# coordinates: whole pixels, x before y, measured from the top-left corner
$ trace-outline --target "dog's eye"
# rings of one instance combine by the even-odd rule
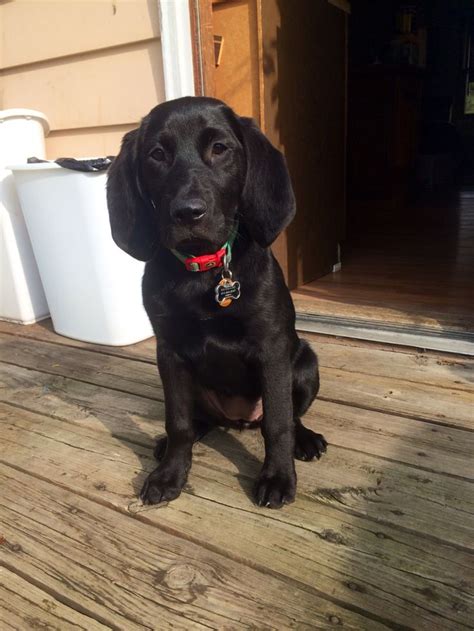
[[[159,162],[161,162],[165,160],[165,155],[164,151],[160,148],[156,148],[150,154],[153,159]]]
[[[227,148],[224,144],[220,143],[214,143],[212,149],[213,156],[214,155],[220,155],[224,153],[227,149]]]

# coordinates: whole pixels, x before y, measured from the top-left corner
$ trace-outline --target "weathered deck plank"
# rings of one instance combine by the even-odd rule
[[[373,620],[410,627],[410,621],[415,615],[418,629],[432,629],[441,618],[445,630],[468,626],[472,604],[466,587],[474,577],[466,555],[450,546],[421,539],[384,525],[373,525],[353,515],[343,514],[332,507],[302,497],[288,510],[264,515],[247,497],[253,482],[244,475],[215,470],[195,464],[190,479],[188,492],[166,508],[139,513],[150,523],[158,524],[204,545],[266,571],[298,581],[308,589],[316,585],[319,593],[363,610]],[[150,450],[125,444],[89,429],[24,412],[19,416],[17,411],[2,405],[2,415],[15,417],[14,424],[4,420],[5,434],[2,460],[7,464],[40,472],[47,479],[96,501],[101,501],[126,512],[133,495],[129,482],[135,477],[138,484],[143,480],[142,467],[149,471],[153,465]],[[214,526],[211,533],[208,526],[212,519]]]
[[[4,567],[0,567],[0,628],[4,631],[15,631],[29,629],[46,629],[50,631],[104,631],[113,628],[103,624],[65,604],[50,594],[43,591],[31,583],[31,576],[28,581]]]

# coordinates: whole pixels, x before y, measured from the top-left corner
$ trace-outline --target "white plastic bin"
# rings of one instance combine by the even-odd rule
[[[61,335],[88,342],[109,345],[128,345],[153,336],[152,329],[142,304],[141,285],[144,263],[135,260],[118,248],[112,240],[106,201],[106,172],[89,173],[64,169],[55,163],[11,166],[21,204],[47,298],[55,331]]]
[[[0,319],[26,324],[30,324],[49,316],[49,310],[29,237],[16,192],[12,173],[5,165],[14,162],[25,162],[30,155],[42,158],[45,154],[45,136],[49,131],[49,123],[42,113],[26,109],[11,109],[0,111]]]

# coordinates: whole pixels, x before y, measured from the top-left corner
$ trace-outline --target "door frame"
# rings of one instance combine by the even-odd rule
[[[195,87],[195,73],[194,69],[195,57],[193,53],[193,37],[191,27],[191,19],[190,2],[186,0],[157,0],[160,14],[160,26],[165,92],[166,100],[176,99],[185,96],[193,96],[197,93]]]
[[[193,57],[194,77],[195,95],[215,97],[215,77],[214,73],[215,59],[213,40],[212,0],[188,0],[189,14],[191,29],[191,34],[193,45]]]

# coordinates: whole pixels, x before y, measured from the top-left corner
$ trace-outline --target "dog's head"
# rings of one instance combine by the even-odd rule
[[[239,117],[221,101],[204,97],[186,97],[158,105],[143,120],[139,128],[126,134],[119,154],[109,169],[107,196],[113,238],[118,246],[134,257],[145,261],[151,259],[159,244],[194,254],[201,254],[218,248],[226,241],[237,219],[245,225],[250,236],[263,247],[269,246],[294,217],[295,203],[290,180],[283,155],[272,146],[251,119]]]

